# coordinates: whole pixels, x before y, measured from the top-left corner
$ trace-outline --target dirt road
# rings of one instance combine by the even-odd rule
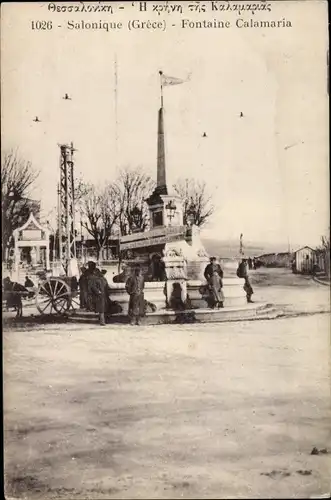
[[[245,323],[146,327],[109,326],[104,329],[94,326],[49,325],[40,331],[8,331],[4,333],[5,389],[5,460],[7,497],[39,499],[58,498],[102,499],[111,498],[303,498],[330,491],[330,454],[311,455],[312,448],[331,449],[330,437],[329,318],[325,313],[311,316]]]

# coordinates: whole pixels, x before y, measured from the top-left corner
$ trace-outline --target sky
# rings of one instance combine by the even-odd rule
[[[202,236],[221,240],[238,239],[242,232],[246,241],[289,244],[293,247],[319,244],[321,235],[328,234],[329,216],[328,98],[326,81],[327,69],[327,2],[308,1],[275,2],[269,14],[255,14],[254,19],[290,19],[293,25],[291,29],[181,29],[180,16],[192,19],[229,19],[233,25],[238,13],[185,14],[181,16],[161,15],[151,12],[138,14],[137,5],[127,3],[122,11],[113,15],[102,13],[49,13],[46,3],[2,3],[1,50],[2,97],[2,149],[18,148],[21,157],[29,161],[41,172],[33,193],[41,201],[44,214],[54,217],[57,199],[56,188],[59,177],[59,143],[72,141],[77,149],[75,160],[76,174],[91,182],[100,183],[113,180],[121,166],[140,166],[156,180],[157,112],[160,104],[159,69],[168,75],[185,79],[190,74],[189,82],[164,89],[167,179],[170,186],[177,178],[193,177],[206,182],[215,202],[215,214],[202,232]],[[166,19],[167,31],[68,31],[66,21],[100,21],[122,21],[125,26],[129,19]],[[31,30],[31,20],[53,20],[53,30]],[[115,58],[117,62],[117,96],[115,100]],[[61,98],[66,92],[73,98],[69,102]],[[42,123],[32,122],[37,114]]]

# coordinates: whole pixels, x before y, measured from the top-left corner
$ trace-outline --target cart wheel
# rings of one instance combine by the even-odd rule
[[[36,295],[36,305],[40,314],[64,314],[71,308],[71,291],[69,285],[62,279],[55,277],[51,277],[39,285]]]

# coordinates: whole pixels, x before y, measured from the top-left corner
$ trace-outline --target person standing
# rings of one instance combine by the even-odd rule
[[[131,325],[139,325],[141,320],[145,313],[144,288],[144,278],[140,267],[137,267],[134,272],[134,274],[127,279],[126,284],[126,290],[129,295],[129,306],[128,313],[130,320]]]
[[[211,257],[210,262],[205,269],[204,276],[208,284],[211,298],[211,307],[214,308],[214,307],[223,308],[224,304],[223,283],[222,281],[223,277],[223,271],[220,266],[216,261],[216,257]]]
[[[253,303],[252,299],[251,298],[254,292],[249,280],[248,272],[247,267],[247,263],[246,259],[242,259],[242,260],[238,267],[237,271],[237,275],[239,278],[243,278],[245,281],[244,286],[243,288],[246,293],[246,297],[247,303]]]
[[[110,313],[111,307],[111,302],[110,296],[111,290],[106,277],[107,272],[108,271],[104,269],[102,270],[101,271],[101,278],[103,283],[105,299],[105,314]]]
[[[93,305],[94,311],[99,314],[99,322],[101,326],[105,326],[105,316],[106,300],[108,284],[104,276],[99,269],[95,268],[93,272],[88,275],[88,293],[89,299]]]
[[[93,277],[97,269],[96,264],[94,261],[89,261],[87,264],[87,269],[85,269],[84,274],[83,283],[82,283],[84,288],[85,285],[85,291],[86,293],[83,292],[85,299],[85,308],[89,311],[95,311],[95,303],[94,298],[95,298],[91,290],[91,287],[90,278],[94,279],[93,278]]]

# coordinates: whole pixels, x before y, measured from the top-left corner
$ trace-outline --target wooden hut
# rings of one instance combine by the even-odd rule
[[[295,260],[296,272],[304,274],[311,274],[316,263],[316,252],[310,246],[306,246],[301,248],[294,252]]]

